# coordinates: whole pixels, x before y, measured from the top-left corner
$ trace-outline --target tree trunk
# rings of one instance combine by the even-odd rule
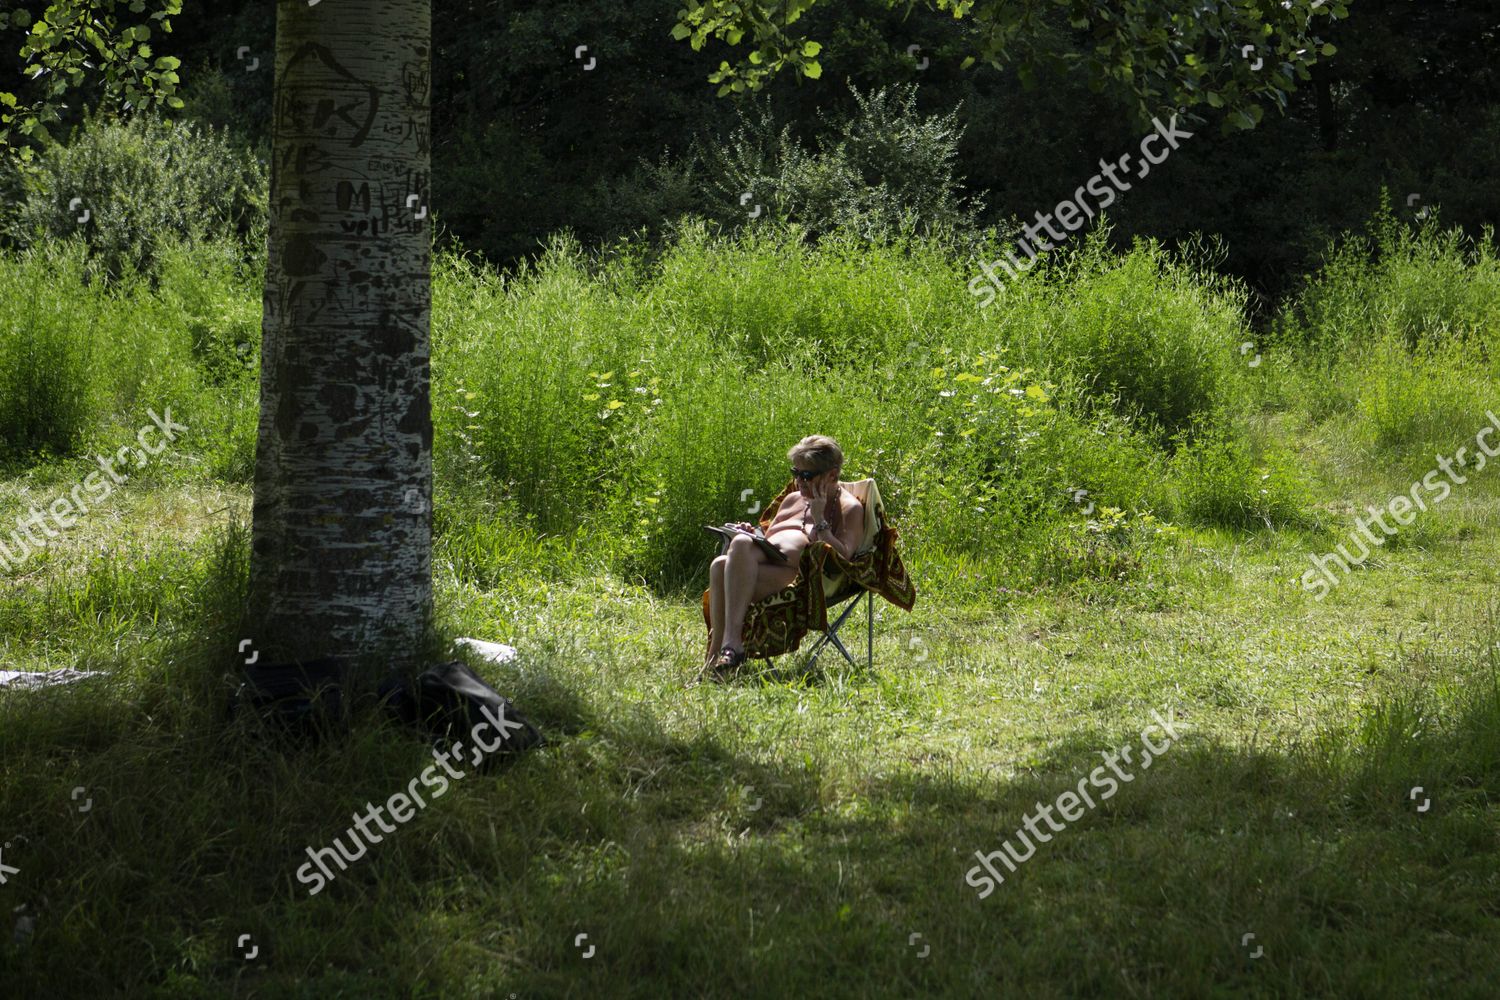
[[[429,386],[430,242],[428,229],[430,32],[430,0],[368,0],[357,5],[278,0],[268,254],[264,291],[261,402],[254,489],[250,594],[246,636],[274,662],[331,654],[407,667],[419,660],[432,606],[431,563],[432,422]]]

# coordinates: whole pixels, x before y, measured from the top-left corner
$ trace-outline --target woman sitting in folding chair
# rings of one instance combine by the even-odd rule
[[[710,633],[705,673],[725,675],[735,671],[746,659],[742,634],[749,605],[787,587],[797,577],[803,549],[813,542],[826,542],[847,559],[853,556],[861,540],[865,521],[863,506],[839,481],[844,455],[833,438],[814,434],[803,439],[788,452],[798,492],[786,496],[765,532],[766,540],[786,557],[783,563],[763,551],[751,534],[736,534],[723,554],[715,558],[710,567],[709,607]],[[756,526],[741,522],[738,527],[750,532]]]

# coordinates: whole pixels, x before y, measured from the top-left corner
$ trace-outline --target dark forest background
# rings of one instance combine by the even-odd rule
[[[438,0],[433,4],[434,58],[433,154],[434,210],[443,236],[503,267],[537,253],[549,235],[567,228],[592,247],[645,231],[659,234],[687,211],[732,227],[749,221],[738,195],[748,190],[763,214],[802,221],[813,236],[825,228],[898,229],[904,213],[916,230],[965,232],[1049,209],[1098,170],[1098,160],[1132,150],[1151,126],[1136,119],[1124,95],[1091,92],[1082,80],[1039,68],[1029,88],[1011,71],[960,67],[967,23],[899,12],[866,0],[817,7],[808,16],[807,33],[825,40],[821,81],[780,78],[760,95],[719,97],[705,78],[728,52],[712,42],[699,52],[670,38],[676,1],[550,3]],[[1338,49],[1291,98],[1285,116],[1270,108],[1258,128],[1224,133],[1216,112],[1189,126],[1196,136],[1109,210],[1116,242],[1151,234],[1172,243],[1199,232],[1223,238],[1222,267],[1273,300],[1291,292],[1333,237],[1369,219],[1385,187],[1398,211],[1440,210],[1442,222],[1475,234],[1500,220],[1500,105],[1500,3],[1493,0],[1360,0],[1324,34]],[[228,130],[232,144],[267,156],[274,7],[264,2],[187,3],[156,51],[182,58],[183,118]],[[96,99],[86,86],[71,103],[72,125]],[[0,44],[13,60],[21,33],[8,27]],[[1053,30],[1061,47],[1069,30],[1061,21]]]

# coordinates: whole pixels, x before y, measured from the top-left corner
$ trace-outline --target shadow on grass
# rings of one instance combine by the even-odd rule
[[[1100,767],[1100,750],[1137,742],[1137,734],[1075,729],[1028,772],[1002,777],[943,767],[849,774],[805,752],[774,767],[730,750],[716,737],[672,738],[648,712],[605,712],[538,672],[516,699],[553,742],[490,774],[468,773],[314,896],[294,875],[310,849],[330,845],[370,803],[386,802],[433,762],[425,745],[375,716],[362,716],[344,741],[284,750],[216,726],[210,699],[180,683],[184,665],[88,687],[0,697],[0,831],[9,878],[0,890],[3,913],[36,916],[34,933],[0,938],[0,976],[24,995],[73,995],[82,990],[149,996],[415,996],[910,995],[1403,994],[1480,982],[1500,970],[1496,799],[1500,786],[1500,692],[1491,673],[1455,704],[1435,704],[1417,693],[1380,704],[1354,732],[1333,731],[1284,753],[1223,746],[1178,713],[1179,742],[1047,842],[982,899],[964,874],[1016,833],[1028,815]]]

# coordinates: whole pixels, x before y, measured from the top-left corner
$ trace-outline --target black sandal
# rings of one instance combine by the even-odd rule
[[[747,654],[742,650],[736,650],[726,645],[720,648],[719,654],[710,665],[708,672],[716,677],[723,677],[732,676],[747,659]]]

